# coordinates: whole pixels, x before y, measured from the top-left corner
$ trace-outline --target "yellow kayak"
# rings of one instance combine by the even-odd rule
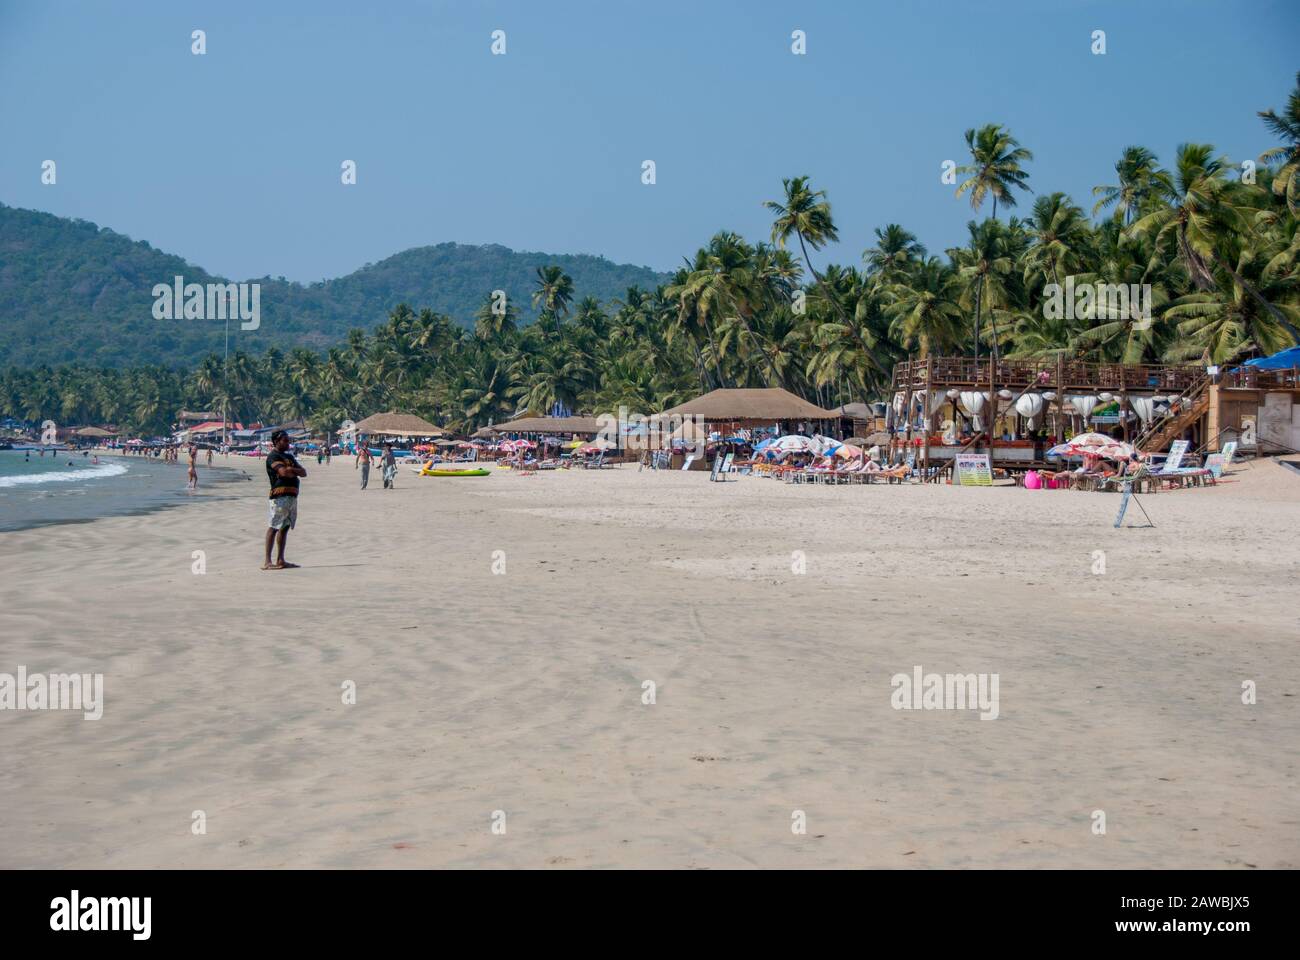
[[[425,467],[419,472],[419,476],[462,477],[489,476],[489,471],[481,468],[469,469],[460,469],[432,468]]]

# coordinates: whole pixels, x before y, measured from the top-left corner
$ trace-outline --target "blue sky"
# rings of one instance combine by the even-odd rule
[[[943,160],[963,161],[965,128],[1001,121],[1035,154],[1029,183],[1038,193],[1062,189],[1090,207],[1092,185],[1109,182],[1122,147],[1141,142],[1169,162],[1179,141],[1205,141],[1239,161],[1274,145],[1254,111],[1282,107],[1300,63],[1300,2],[1223,3],[1206,0],[842,0],[838,2],[746,0],[527,0],[118,2],[0,0],[0,202],[94,221],[236,280],[267,275],[309,281],[340,275],[409,247],[446,241],[505,244],[516,249],[599,255],[670,270],[721,228],[766,240],[771,220],[761,201],[779,196],[781,178],[805,173],[829,195],[842,240],[816,259],[856,264],[878,225],[900,221],[935,252],[962,241],[972,210],[939,180]],[[57,185],[40,184],[41,162],[57,161]],[[193,29],[206,30],[207,55],[190,54]],[[357,185],[339,183],[344,159],[358,164]],[[492,56],[490,33],[506,31],[507,55]],[[795,28],[807,33],[807,55],[789,50]],[[1106,31],[1107,54],[1092,55],[1090,34]],[[656,161],[657,184],[641,184],[641,163]]]

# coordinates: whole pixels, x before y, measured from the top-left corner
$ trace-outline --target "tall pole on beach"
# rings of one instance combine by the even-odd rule
[[[929,482],[929,463],[931,416],[930,412],[933,407],[933,356],[927,356],[926,362],[925,385],[925,401],[923,407],[923,428],[924,432],[922,464],[922,470],[923,482]]]
[[[225,322],[225,341],[223,359],[223,408],[222,412],[223,422],[222,438],[223,447],[228,444],[228,432],[227,428],[228,416],[228,354],[229,332],[229,310],[226,310],[227,316]]]

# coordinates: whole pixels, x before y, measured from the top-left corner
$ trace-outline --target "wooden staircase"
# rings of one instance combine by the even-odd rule
[[[1167,415],[1159,420],[1154,420],[1133,441],[1134,448],[1146,452],[1161,452],[1167,449],[1176,438],[1208,411],[1210,398],[1209,389],[1211,379],[1207,376],[1200,379],[1186,395],[1192,402],[1182,406],[1171,416]]]

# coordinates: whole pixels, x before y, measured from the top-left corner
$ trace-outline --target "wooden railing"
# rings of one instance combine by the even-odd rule
[[[1219,385],[1225,389],[1300,389],[1300,369],[1260,369],[1255,367],[1243,366],[1227,371],[1220,376]]]
[[[1067,389],[1092,390],[1147,390],[1159,392],[1184,391],[1196,385],[1206,374],[1201,364],[1143,364],[1091,363],[1072,360],[1058,362],[1054,360],[1001,360],[997,362],[994,379],[998,387],[1012,389],[1038,385]],[[980,386],[988,384],[991,360],[987,358],[951,357],[934,357],[924,360],[899,363],[893,371],[893,387],[894,391],[924,388],[928,373],[930,381],[936,388],[966,385]],[[1280,371],[1261,371],[1266,374]]]

